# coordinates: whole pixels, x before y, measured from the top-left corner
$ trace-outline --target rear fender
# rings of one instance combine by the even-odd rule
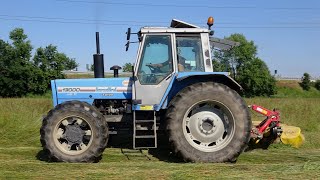
[[[235,80],[230,77],[228,72],[219,72],[221,73],[215,72],[217,73],[207,74],[209,73],[197,74],[192,75],[194,74],[189,75],[179,74],[178,78],[177,76],[177,81],[180,82],[182,82],[182,84],[188,84],[187,86],[190,85],[188,82],[209,82],[207,81],[215,82],[223,84],[236,91],[239,93],[242,91],[243,91],[243,89],[240,84],[238,84]]]
[[[168,105],[175,95],[179,92],[184,88],[193,84],[201,82],[214,82],[223,84],[234,90],[239,93],[241,93],[243,89],[237,82],[230,77],[229,77],[227,72],[215,72],[213,73],[181,73],[177,74],[175,81],[174,81],[171,89],[166,97],[165,101],[159,106],[163,109],[166,109]]]

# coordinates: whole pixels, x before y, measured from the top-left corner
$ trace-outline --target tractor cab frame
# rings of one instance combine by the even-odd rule
[[[167,108],[163,104],[167,97],[169,91],[179,91],[182,87],[174,86],[173,90],[171,88],[176,79],[180,81],[187,77],[195,76],[208,76],[212,77],[216,76],[216,79],[224,79],[225,83],[237,90],[241,89],[240,85],[232,79],[228,77],[229,73],[227,72],[213,72],[212,63],[212,55],[211,53],[213,48],[225,49],[229,49],[239,44],[237,43],[226,40],[210,37],[210,35],[214,32],[209,29],[196,26],[179,20],[173,19],[169,28],[167,27],[144,27],[138,32],[139,46],[134,69],[133,98],[140,105],[147,106],[151,109],[158,110],[162,108]],[[132,33],[130,28],[127,33],[128,34]],[[129,42],[130,36],[129,34],[128,39],[128,44]],[[139,109],[139,105],[134,106]]]

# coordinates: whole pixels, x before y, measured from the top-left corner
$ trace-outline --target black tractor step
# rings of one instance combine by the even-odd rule
[[[153,123],[155,121],[153,120],[137,120],[134,122],[139,123]]]
[[[144,126],[142,126],[136,125],[136,131],[146,131],[153,130],[151,128]]]
[[[156,116],[156,112],[154,111],[133,111],[133,148],[135,149],[156,148],[157,148],[157,135]]]
[[[153,135],[137,135],[139,136],[135,136],[135,138],[155,138],[155,136]]]

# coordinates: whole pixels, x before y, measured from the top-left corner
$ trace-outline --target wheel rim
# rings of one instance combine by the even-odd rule
[[[212,152],[220,150],[227,146],[233,137],[235,130],[235,123],[234,118],[232,113],[228,107],[222,103],[218,101],[209,100],[205,100],[196,103],[189,108],[186,112],[184,116],[183,123],[183,132],[185,137],[189,144],[198,150],[205,152]]]
[[[54,141],[55,144],[58,149],[65,153],[69,155],[77,155],[82,153],[87,150],[90,146],[92,142],[93,136],[91,125],[83,118],[76,116],[68,116],[59,121],[56,126],[53,133]]]

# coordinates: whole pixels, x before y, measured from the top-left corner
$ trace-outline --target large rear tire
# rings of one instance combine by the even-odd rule
[[[246,104],[242,98],[233,90],[224,85],[211,82],[203,82],[188,86],[179,92],[170,103],[167,113],[167,128],[169,139],[175,153],[181,156],[185,161],[198,162],[234,162],[247,145],[250,139],[251,121],[250,115]]]
[[[108,139],[108,128],[107,123],[103,120],[103,116],[94,107],[87,103],[78,101],[70,101],[61,104],[52,109],[44,119],[40,130],[41,138],[40,138],[43,149],[49,152],[50,159],[55,161],[70,162],[95,162],[99,160],[106,146]]]

